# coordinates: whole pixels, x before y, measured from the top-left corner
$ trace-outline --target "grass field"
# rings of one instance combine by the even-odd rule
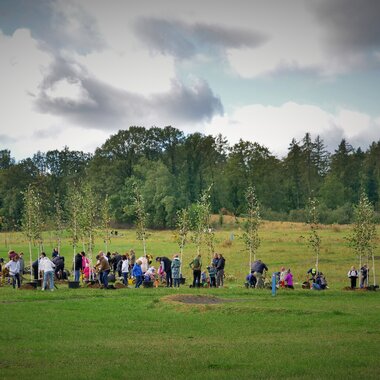
[[[380,292],[342,291],[348,283],[346,276],[348,268],[357,261],[344,240],[349,227],[332,226],[322,229],[321,267],[329,281],[330,289],[322,292],[304,290],[298,285],[294,291],[280,290],[275,298],[268,290],[244,289],[243,284],[248,268],[248,255],[242,252],[242,243],[237,237],[240,231],[234,230],[234,240],[229,244],[230,232],[226,230],[217,232],[217,249],[227,257],[226,273],[233,278],[224,289],[168,289],[164,288],[103,290],[97,289],[69,289],[63,284],[54,293],[29,290],[14,290],[9,287],[0,288],[1,326],[0,379],[22,378],[130,379],[153,378],[192,379],[235,379],[246,378],[269,379],[282,378],[303,379],[307,378],[328,379],[380,378]],[[261,229],[262,245],[259,255],[268,265],[271,272],[284,265],[291,268],[300,283],[315,260],[306,246],[307,228],[301,224],[279,223],[265,223]],[[154,255],[169,255],[178,251],[171,232],[153,232],[148,242],[149,251]],[[133,231],[120,231],[119,236],[111,241],[111,251],[122,251],[133,248],[142,253]],[[170,299],[174,295],[191,295],[196,302],[198,296],[215,296],[222,304],[188,304]],[[10,240],[12,249],[27,251],[27,246],[20,235],[13,235]],[[47,234],[44,248],[49,254],[55,243]],[[190,261],[195,251],[190,243],[185,252],[185,262]],[[61,253],[70,261],[70,247],[66,241]],[[105,248],[98,241],[97,250]],[[6,248],[4,244],[1,256],[5,256]],[[189,277],[190,273],[186,267],[185,275]]]

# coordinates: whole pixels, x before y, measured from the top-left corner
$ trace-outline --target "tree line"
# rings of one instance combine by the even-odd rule
[[[371,144],[367,150],[355,149],[344,138],[333,153],[329,153],[320,136],[313,140],[308,132],[300,141],[294,139],[290,142],[286,156],[280,158],[271,153],[269,149],[255,142],[241,140],[232,146],[222,135],[214,136],[195,133],[186,135],[179,130],[169,126],[164,128],[130,127],[111,136],[93,154],[67,149],[36,153],[32,157],[16,162],[8,149],[0,150],[0,230],[20,229],[24,206],[23,195],[31,184],[43,200],[44,215],[55,215],[57,199],[64,212],[68,214],[67,200],[70,188],[89,186],[99,200],[108,198],[112,223],[125,224],[134,224],[136,216],[131,206],[133,197],[133,184],[137,185],[145,201],[147,224],[150,228],[175,228],[177,220],[177,211],[188,207],[191,218],[192,209],[204,190],[210,187],[210,205],[212,213],[227,214],[241,216],[247,213],[245,193],[248,186],[254,186],[260,204],[262,218],[271,220],[307,221],[307,201],[312,196],[319,200],[319,216],[322,223],[350,223],[353,219],[353,205],[357,204],[362,190],[374,206],[379,220],[380,200],[380,140]]]

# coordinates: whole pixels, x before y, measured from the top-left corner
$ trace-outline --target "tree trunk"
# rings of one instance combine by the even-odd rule
[[[30,263],[30,271],[31,281],[33,281],[33,275],[32,260],[32,249],[31,242],[29,239],[29,247]]]

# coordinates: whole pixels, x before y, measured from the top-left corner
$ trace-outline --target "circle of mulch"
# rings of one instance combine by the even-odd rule
[[[238,300],[230,299],[224,299],[213,296],[201,295],[182,294],[180,295],[172,295],[164,297],[162,299],[167,302],[176,302],[184,304],[205,305],[221,304],[222,303],[235,302]]]
[[[23,283],[19,289],[22,290],[36,290],[36,286],[33,285],[29,283],[25,283],[24,285]]]

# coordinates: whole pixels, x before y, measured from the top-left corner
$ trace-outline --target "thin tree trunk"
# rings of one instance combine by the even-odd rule
[[[374,286],[376,286],[376,282],[375,267],[375,259],[373,253],[372,255],[372,265],[373,269],[372,267],[373,273],[373,282]]]
[[[31,241],[29,241],[29,247],[30,263],[30,271],[31,281],[33,281],[33,275],[32,260],[32,250]]]

